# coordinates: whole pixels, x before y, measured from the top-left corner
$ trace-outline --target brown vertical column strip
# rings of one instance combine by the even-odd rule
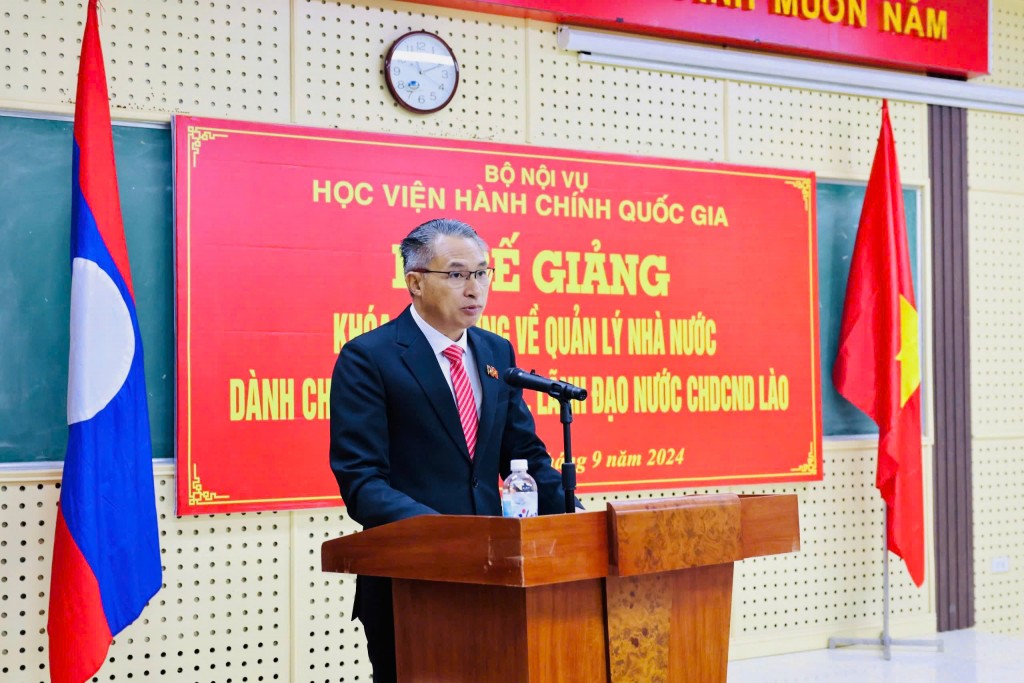
[[[956,175],[959,191],[954,194],[959,200],[955,206],[957,222],[962,228],[956,231],[957,242],[955,263],[959,266],[956,280],[961,284],[956,288],[954,304],[959,316],[957,358],[961,361],[955,366],[956,392],[959,399],[960,408],[957,412],[957,443],[958,499],[964,502],[958,506],[958,523],[962,531],[964,540],[959,558],[960,574],[965,578],[958,586],[958,598],[963,604],[964,617],[958,627],[973,626],[975,622],[973,605],[974,585],[973,565],[972,454],[970,435],[969,321],[968,270],[969,247],[968,242],[968,223],[967,150],[966,146],[967,112],[963,109],[954,109],[954,129],[962,132],[957,139],[956,154],[961,172]]]
[[[936,598],[939,632],[974,626],[970,414],[969,392],[968,261],[966,109],[929,105],[929,130],[932,221],[933,228],[934,380],[933,384],[935,425],[934,505],[936,565]]]
[[[939,339],[947,337],[946,320],[946,310],[943,305],[943,280],[937,275],[940,271],[944,272],[948,269],[942,258],[942,250],[938,245],[947,243],[948,239],[943,230],[945,223],[936,217],[946,214],[943,208],[938,210],[934,206],[942,206],[945,197],[940,186],[942,174],[936,172],[935,167],[940,166],[943,156],[940,150],[944,147],[941,143],[944,118],[942,108],[929,107],[929,174],[932,185],[932,212],[933,276],[933,335],[937,350]],[[938,503],[947,487],[947,470],[938,466],[939,457],[936,450],[934,473],[934,528],[937,565],[945,550],[945,529],[949,523],[946,507]],[[935,592],[938,609],[938,626],[941,631],[948,600],[949,573],[943,571],[935,571],[936,583]],[[946,441],[944,431],[949,422],[945,404],[936,399],[934,407],[934,422],[933,431],[937,443]],[[933,354],[934,378],[944,377],[946,373],[946,357],[935,350]],[[933,386],[934,396],[940,395],[937,387]]]

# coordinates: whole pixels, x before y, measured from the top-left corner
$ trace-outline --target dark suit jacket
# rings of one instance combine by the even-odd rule
[[[513,348],[506,339],[475,327],[466,331],[480,377],[482,398],[475,458],[470,460],[455,401],[432,350],[407,308],[397,319],[351,340],[342,349],[334,369],[331,390],[331,429],[330,462],[351,518],[368,528],[423,514],[501,515],[498,475],[509,476],[511,459],[527,459],[529,471],[538,482],[540,514],[561,513],[566,508],[560,474],[553,467],[545,446],[535,434],[535,423],[519,390],[488,374],[488,366],[499,374],[515,364]],[[365,608],[357,597],[356,614],[362,618]]]
[[[475,327],[468,330],[469,342],[479,372],[482,398],[475,458],[470,459],[454,398],[430,346],[407,309],[396,319],[347,343],[339,355],[333,375],[331,390],[331,465],[351,517],[367,528],[422,514],[501,515],[498,475],[509,476],[511,459],[527,459],[530,472],[538,482],[540,513],[545,514],[564,512],[564,496],[558,471],[554,470],[545,447],[535,433],[535,423],[524,402],[521,391],[488,374],[488,366],[499,373],[515,364],[513,349],[506,339]]]

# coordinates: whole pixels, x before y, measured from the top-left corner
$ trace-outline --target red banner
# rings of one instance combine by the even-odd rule
[[[178,514],[324,506],[341,502],[328,463],[328,403],[330,377],[337,352],[348,339],[395,318],[409,303],[396,246],[412,228],[430,218],[446,216],[468,221],[489,242],[496,273],[482,326],[507,337],[516,349],[518,366],[584,386],[591,396],[574,407],[573,446],[581,493],[694,486],[816,480],[822,478],[818,344],[814,177],[807,173],[529,147],[175,117],[178,368]],[[557,403],[540,393],[526,392],[541,437],[558,463],[563,445]]]
[[[989,2],[985,0],[649,0],[625,3],[618,0],[417,0],[422,3],[571,24],[802,55],[923,72],[975,77],[989,72]]]

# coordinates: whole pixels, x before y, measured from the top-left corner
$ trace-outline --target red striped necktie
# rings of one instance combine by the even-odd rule
[[[450,373],[460,419],[471,460],[474,456],[478,427],[478,419],[474,395],[463,362],[463,347],[454,344],[443,350],[442,355],[450,361]]]

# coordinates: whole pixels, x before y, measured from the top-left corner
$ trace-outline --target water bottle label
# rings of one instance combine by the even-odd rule
[[[536,494],[520,493],[511,493],[505,495],[502,500],[503,516],[519,518],[532,517],[537,516],[537,505]]]

